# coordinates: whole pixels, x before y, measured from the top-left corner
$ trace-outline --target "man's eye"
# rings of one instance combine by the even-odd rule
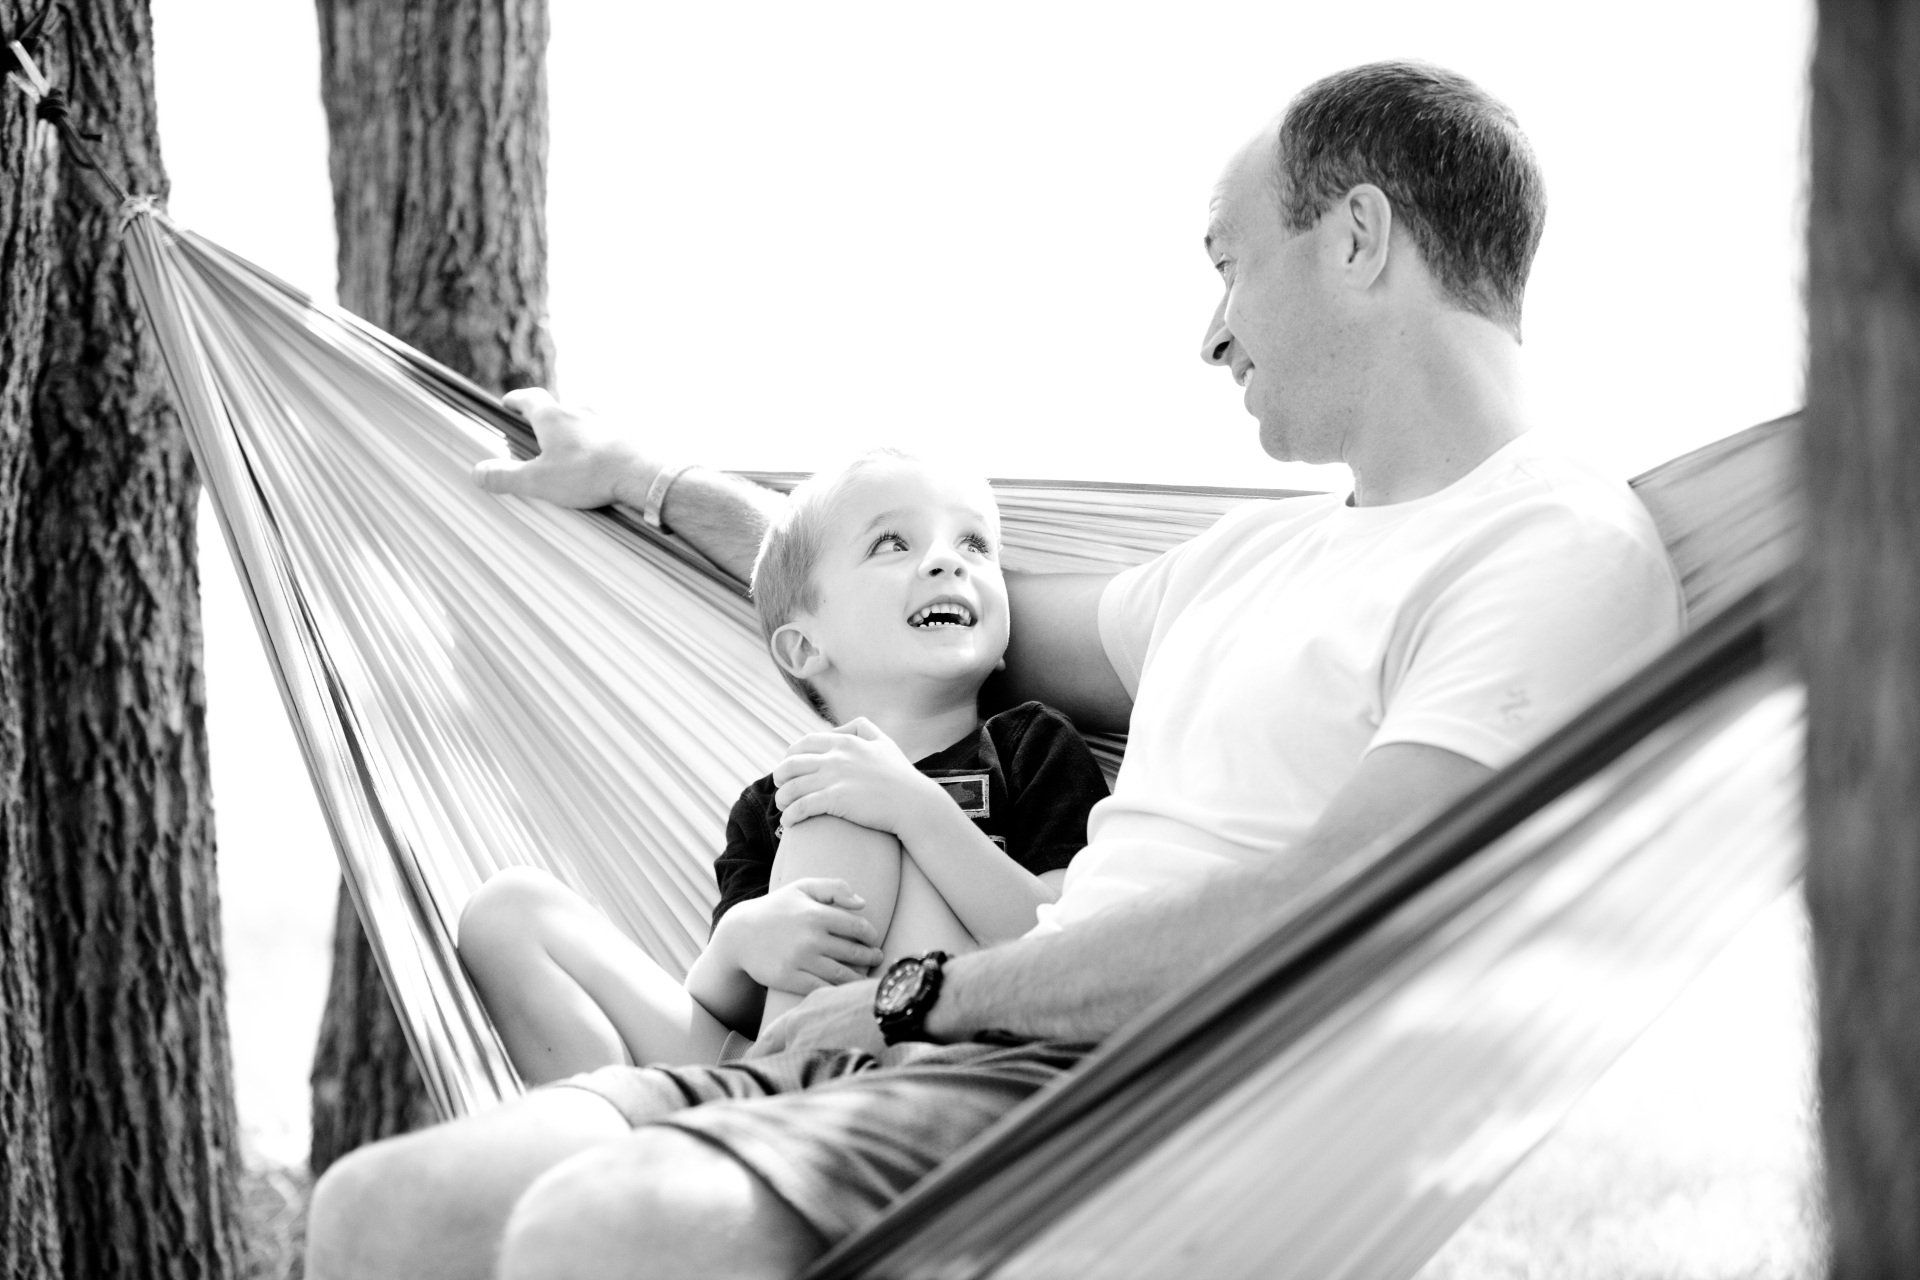
[[[1214,265],[1217,272],[1224,280],[1230,279],[1231,261],[1223,258],[1217,261]]]

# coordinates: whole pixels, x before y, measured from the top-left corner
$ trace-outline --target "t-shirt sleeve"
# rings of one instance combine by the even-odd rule
[[[1102,592],[1097,613],[1101,641],[1110,662],[1130,696],[1137,697],[1149,647],[1163,611],[1171,603],[1177,605],[1186,588],[1197,579],[1204,579],[1210,566],[1234,540],[1234,532],[1242,526],[1242,517],[1253,514],[1262,504],[1252,503],[1229,511],[1206,531],[1150,560],[1120,572],[1112,578]]]
[[[1613,525],[1562,516],[1506,531],[1434,588],[1431,598],[1419,602],[1386,667],[1382,719],[1368,749],[1394,743],[1433,744],[1497,769],[1679,635],[1685,617],[1675,573],[1658,543]]]
[[[1035,703],[1033,718],[1017,742],[1005,769],[1013,819],[1008,825],[1009,855],[1034,875],[1064,868],[1086,844],[1087,815],[1091,808],[1108,794],[1105,776],[1089,747],[1064,715]]]
[[[716,925],[726,913],[741,902],[765,895],[768,889],[777,841],[769,825],[765,806],[755,785],[747,787],[736,801],[728,817],[725,848],[714,863],[720,897],[712,913],[710,928]]]

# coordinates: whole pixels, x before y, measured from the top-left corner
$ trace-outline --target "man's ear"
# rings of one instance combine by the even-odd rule
[[[1361,289],[1370,288],[1386,268],[1392,228],[1392,206],[1384,192],[1373,184],[1361,184],[1351,189],[1338,207],[1342,213],[1346,272],[1350,283]]]
[[[828,660],[825,654],[797,623],[789,622],[777,629],[769,640],[772,658],[782,670],[795,679],[811,680],[827,668]]]

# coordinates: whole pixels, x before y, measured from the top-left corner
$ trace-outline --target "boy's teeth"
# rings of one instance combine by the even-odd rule
[[[909,625],[922,628],[932,627],[971,626],[974,621],[973,613],[963,605],[947,603],[928,606],[919,610],[909,618]]]

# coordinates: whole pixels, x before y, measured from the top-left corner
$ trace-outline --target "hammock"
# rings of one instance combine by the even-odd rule
[[[704,938],[714,891],[709,864],[729,799],[814,722],[766,661],[739,588],[689,548],[618,511],[580,513],[481,494],[467,479],[475,459],[533,448],[526,426],[469,383],[352,317],[324,307],[134,201],[123,233],[200,468],[274,668],[354,899],[438,1109],[453,1116],[490,1105],[519,1087],[453,954],[452,928],[467,897],[491,872],[513,863],[544,867],[597,903],[666,967],[682,972]],[[1331,1274],[1404,1275],[1517,1158],[1707,952],[1792,876],[1796,691],[1778,675],[1748,672],[1710,699],[1623,690],[1390,858],[1329,888],[1240,968],[1258,977],[1201,985],[1114,1039],[1085,1070],[1035,1101],[863,1238],[847,1242],[821,1274],[1046,1274],[1194,1270],[1192,1202],[1236,1203],[1214,1184],[1243,1176],[1253,1098],[1282,1112],[1253,1139],[1266,1151],[1352,1150],[1340,1196],[1323,1170],[1286,1181],[1287,1159],[1261,1161],[1269,1199],[1240,1226],[1258,1263],[1207,1261],[1205,1272],[1264,1274],[1276,1256]],[[1777,574],[1793,553],[1792,504],[1783,500],[1791,421],[1746,432],[1653,472],[1638,484],[1680,568],[1695,618],[1726,617],[1689,644],[1761,626],[1748,588]],[[998,481],[1009,567],[1042,570],[1115,569],[1176,544],[1262,491]],[[1588,984],[1551,1017],[1483,1008],[1459,997],[1520,963]],[[1450,1074],[1408,1085],[1405,1030],[1418,1014],[1460,1014],[1428,1038]],[[1304,1205],[1285,1255],[1265,1251],[1272,1202]],[[1539,958],[1572,938],[1590,957],[1544,970]],[[1409,1125],[1409,1100],[1445,1113],[1446,1125]],[[1494,792],[1505,808],[1489,828],[1468,821]],[[1130,1236],[1123,1266],[1112,1241],[1135,1223],[1158,1252]],[[1033,1179],[1053,1167],[1071,1170],[1036,1200]],[[1697,841],[1722,852],[1672,862]],[[1366,1057],[1398,1036],[1401,1056]]]

